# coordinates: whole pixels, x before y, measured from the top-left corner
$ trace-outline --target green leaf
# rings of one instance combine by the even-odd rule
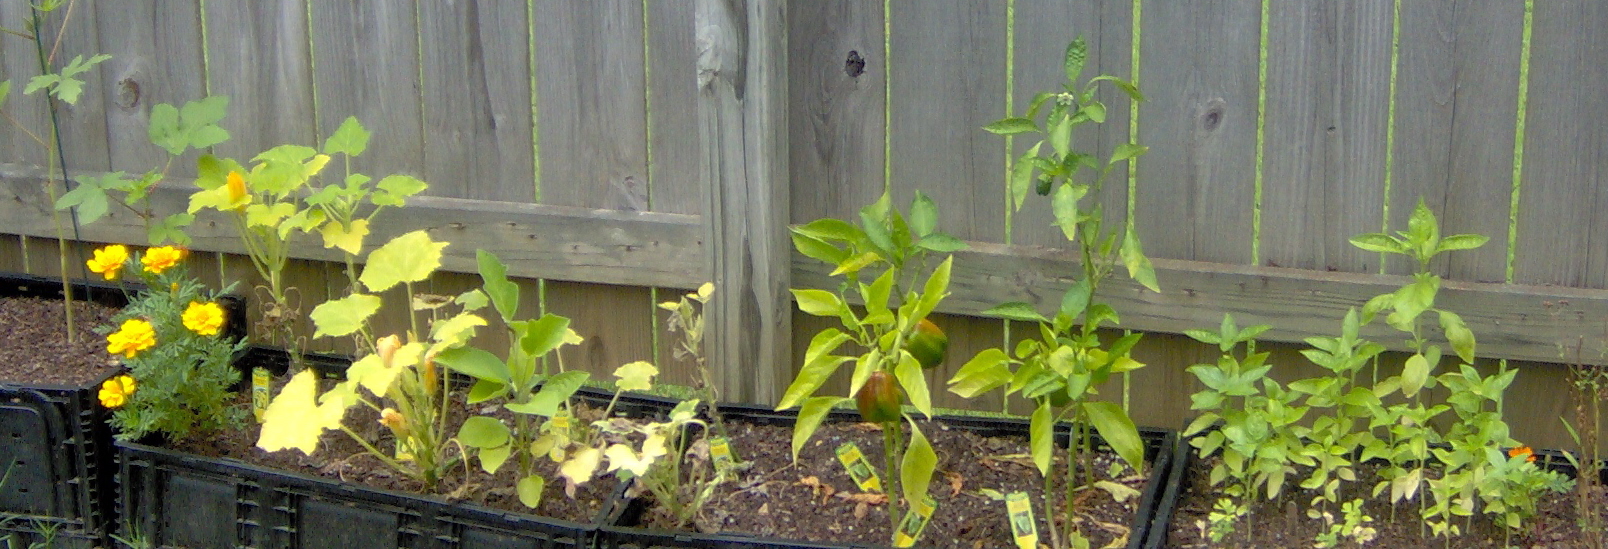
[[[639,360],[618,367],[614,374],[619,380],[616,385],[620,390],[629,391],[646,391],[652,388],[651,378],[659,373],[657,368],[649,362]]]
[[[482,279],[484,292],[505,321],[513,320],[517,314],[520,292],[519,286],[508,279],[506,275],[506,266],[495,254],[483,249],[476,249],[478,270]]]
[[[483,470],[489,474],[494,474],[505,463],[512,453],[512,448],[509,444],[490,448],[483,448],[477,453]]]
[[[322,226],[320,230],[325,248],[336,248],[355,256],[361,253],[364,238],[369,234],[368,219],[352,219],[350,226],[333,219]],[[294,207],[288,204],[281,204],[289,207],[293,211]]]
[[[924,238],[933,233],[935,229],[937,220],[937,208],[933,201],[917,189],[910,211],[910,230],[919,238]]]
[[[164,242],[170,241],[181,246],[188,246],[191,241],[184,228],[194,222],[194,216],[187,213],[179,213],[170,215],[151,225],[148,231],[148,239],[152,245],[160,245]]]
[[[425,190],[429,186],[425,182],[414,177],[396,174],[381,179],[376,185],[377,192],[370,198],[375,205],[392,206],[403,206],[406,198]]]
[[[1422,354],[1414,354],[1406,360],[1401,378],[1403,396],[1412,397],[1424,386],[1428,379],[1431,366]]]
[[[950,391],[965,398],[972,398],[980,394],[994,389],[1003,385],[1011,380],[1012,374],[1008,367],[1009,360],[1004,351],[998,348],[989,348],[980,352],[959,369],[948,382]]]
[[[510,431],[504,423],[494,418],[483,416],[472,416],[465,419],[458,432],[457,438],[466,445],[478,448],[491,448],[507,445],[510,439]]]
[[[1088,56],[1087,45],[1084,39],[1080,36],[1070,43],[1067,48],[1064,59],[1064,70],[1068,85],[1076,82],[1084,67]]]
[[[1065,115],[1055,119],[1052,113],[1052,119],[1047,140],[1050,144],[1057,157],[1064,157],[1071,153],[1071,141],[1074,124],[1073,117]]]
[[[368,319],[379,310],[383,301],[377,296],[362,294],[353,294],[340,299],[327,301],[317,306],[309,315],[316,327],[314,337],[337,337],[349,335],[358,331],[364,327]]]
[[[435,243],[424,230],[417,230],[397,237],[370,254],[360,280],[370,292],[382,292],[404,282],[418,282],[427,279],[440,265],[443,250],[449,243]]]
[[[1029,191],[1032,187],[1034,180],[1033,176],[1034,166],[1031,160],[1037,156],[1044,141],[1039,141],[1026,151],[1012,164],[1009,179],[1013,207],[1013,211],[1019,211],[1023,204]]]
[[[6,80],[4,81],[0,81],[0,107],[3,107],[9,97],[11,89],[11,80]]]
[[[1465,324],[1459,315],[1449,311],[1437,310],[1440,324],[1456,354],[1466,363],[1472,363],[1474,359],[1474,353],[1476,346],[1475,337],[1473,333]]]
[[[1117,147],[1108,163],[1112,164],[1141,156],[1149,151],[1148,147],[1139,145],[1135,143],[1124,143],[1117,146]]]
[[[968,245],[963,240],[947,234],[941,233],[933,233],[920,239],[916,244],[920,248],[939,253],[951,253],[967,249]]]
[[[1485,235],[1469,234],[1460,234],[1447,237],[1440,242],[1436,249],[1436,253],[1450,251],[1474,249],[1482,246],[1490,240]]]
[[[539,504],[545,485],[545,480],[542,476],[533,474],[520,479],[516,485],[516,491],[520,502],[529,508],[535,509]]]
[[[435,343],[431,346],[430,353],[437,353],[448,348],[459,347],[473,337],[476,328],[488,325],[487,321],[478,315],[467,312],[461,312],[448,318],[431,322],[430,329],[430,338]]]
[[[1350,237],[1351,245],[1366,251],[1386,253],[1406,253],[1405,244],[1399,239],[1383,233],[1367,233]]]
[[[1077,236],[1077,226],[1080,216],[1078,208],[1078,203],[1088,190],[1086,186],[1062,183],[1056,190],[1051,199],[1051,205],[1056,224],[1060,227],[1063,234],[1068,241],[1075,241]]]
[[[521,348],[529,355],[533,357],[540,357],[556,349],[567,342],[572,342],[571,337],[574,333],[569,329],[570,319],[556,314],[548,313],[535,320],[525,324],[519,335]]]
[[[471,387],[466,398],[467,403],[474,404],[503,396],[507,390],[509,386],[499,382],[483,379],[478,379]]]
[[[900,350],[900,360],[894,370],[895,376],[914,407],[920,412],[930,418],[932,414],[932,407],[930,393],[923,370],[919,362],[908,352]]]
[[[821,218],[803,225],[791,226],[790,231],[796,234],[801,234],[824,240],[851,242],[865,237],[865,233],[860,229],[845,221],[834,218]]]
[[[901,486],[906,501],[915,502],[923,501],[927,496],[929,486],[937,464],[937,457],[928,440],[913,420],[909,420],[911,427],[911,438],[900,465]]]
[[[1083,403],[1084,410],[1090,422],[1108,445],[1136,471],[1143,470],[1144,447],[1143,443],[1133,422],[1117,403],[1095,401]]]
[[[847,310],[846,305],[833,293],[825,290],[805,289],[791,289],[800,309],[804,312],[815,316],[832,317],[837,317]]]
[[[1139,240],[1136,231],[1130,230],[1125,232],[1122,246],[1119,253],[1127,270],[1128,276],[1152,292],[1161,293],[1157,283],[1152,263],[1144,254]]]
[[[1041,399],[1031,416],[1030,427],[1030,444],[1032,460],[1042,475],[1048,476],[1052,461],[1054,442],[1053,428],[1054,424],[1052,409],[1047,399]]]
[[[65,210],[76,207],[78,220],[82,224],[92,223],[105,215],[109,208],[109,200],[103,185],[93,180],[84,181],[66,193],[60,196],[54,206],[58,210]],[[119,176],[116,174],[107,174],[107,177]]]
[[[510,383],[510,374],[508,366],[504,360],[485,350],[467,346],[443,350],[436,355],[435,361],[453,371],[479,379],[505,385]]]
[[[1008,117],[991,123],[983,127],[986,131],[999,135],[1015,135],[1025,133],[1032,133],[1040,131],[1036,124],[1031,119],[1016,117]]]
[[[840,366],[851,358],[829,354],[846,340],[848,336],[833,328],[829,328],[815,335],[806,353],[806,361],[785,392],[776,409],[780,410],[792,407],[815,392]]]
[[[950,281],[952,268],[953,256],[949,256],[940,264],[926,280],[921,294],[917,300],[915,307],[909,318],[916,319],[924,318],[935,309],[940,302],[948,295],[947,289]]]
[[[1007,302],[980,312],[981,315],[997,317],[1017,321],[1046,323],[1050,322],[1031,305],[1024,302]]]
[[[1104,104],[1096,101],[1087,104],[1079,111],[1096,123],[1104,123],[1106,120],[1106,110]]]
[[[180,132],[179,123],[179,110],[171,104],[163,103],[153,106],[149,114],[148,137],[151,142],[166,151],[171,155],[181,155],[188,146],[188,138]]]
[[[793,231],[791,238],[796,249],[804,255],[831,265],[838,265],[844,262],[849,256],[851,252],[846,249],[835,246],[817,237]]]
[[[800,450],[818,428],[830,411],[838,405],[851,399],[844,397],[825,396],[821,397],[814,397],[804,400],[799,413],[792,437],[791,449],[793,462],[797,461]]]
[[[1092,290],[1088,278],[1082,278],[1075,283],[1063,294],[1058,313],[1074,319],[1083,314],[1092,296]]]
[[[527,401],[522,404],[507,403],[504,407],[515,412],[551,418],[557,414],[559,406],[573,396],[590,376],[588,372],[576,370],[572,370],[553,375],[546,379],[539,390]]]
[[[324,143],[322,152],[326,154],[344,154],[348,156],[359,156],[364,152],[370,138],[370,134],[362,125],[355,116],[349,116]]]

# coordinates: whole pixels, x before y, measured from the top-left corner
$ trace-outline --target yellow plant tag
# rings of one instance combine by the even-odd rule
[[[717,467],[723,467],[733,465],[736,460],[735,456],[728,440],[724,437],[712,437],[709,441],[709,449],[712,460]]]
[[[899,524],[899,528],[895,535],[894,547],[912,547],[921,536],[925,528],[928,524],[936,508],[937,504],[930,496],[926,496],[918,503],[912,505]]]
[[[1036,522],[1033,517],[1032,506],[1026,492],[1012,492],[1006,496],[1005,502],[1016,545],[1019,549],[1038,549],[1038,535],[1036,531]]]
[[[859,448],[852,441],[839,446],[835,450],[835,454],[851,478],[862,491],[882,491],[880,479]]]
[[[567,433],[570,429],[570,416],[566,409],[561,408],[550,418],[551,430]]]
[[[258,423],[262,422],[270,401],[269,393],[271,376],[265,368],[257,367],[252,369],[252,387],[251,391],[253,416]]]

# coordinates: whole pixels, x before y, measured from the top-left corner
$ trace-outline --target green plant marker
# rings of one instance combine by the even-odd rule
[[[870,464],[861,450],[856,444],[849,442],[839,446],[835,449],[835,453],[840,463],[842,463],[850,477],[861,490],[882,492],[882,485],[880,478]]]
[[[737,459],[731,447],[729,440],[724,437],[714,437],[709,440],[710,454],[714,464],[718,467],[726,467],[734,465]]]
[[[255,420],[259,423],[263,422],[264,415],[270,401],[269,389],[270,381],[270,374],[265,368],[255,367],[252,371],[252,410]]]
[[[913,504],[910,510],[901,522],[898,531],[895,535],[894,547],[912,547],[922,534],[938,504],[928,495],[922,501]]]
[[[1005,502],[1016,545],[1019,549],[1036,549],[1038,545],[1038,536],[1030,502],[1026,492],[1017,491],[1006,496]]]

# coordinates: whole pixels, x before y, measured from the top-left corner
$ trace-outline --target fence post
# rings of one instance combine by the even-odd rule
[[[694,24],[698,54],[698,118],[703,157],[699,166],[705,182],[707,242],[716,292],[708,311],[705,344],[721,398],[731,402],[776,403],[791,376],[790,240],[785,229],[789,218],[789,189],[787,102],[787,32],[785,3],[777,0],[698,0]]]

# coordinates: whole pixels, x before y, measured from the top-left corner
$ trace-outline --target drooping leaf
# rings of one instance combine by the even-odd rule
[[[971,398],[999,387],[1010,381],[1012,374],[1008,367],[1009,359],[1000,348],[989,348],[980,352],[959,369],[948,382],[950,391],[965,398]]]
[[[1049,319],[1040,314],[1032,305],[1022,302],[1007,302],[980,312],[979,314],[1013,320],[1028,322],[1035,322],[1048,323]]]
[[[1472,363],[1474,359],[1474,351],[1476,346],[1475,337],[1472,331],[1468,328],[1459,315],[1449,311],[1437,310],[1440,324],[1456,354],[1466,363]]]
[[[600,463],[603,456],[601,451],[592,447],[584,447],[570,455],[568,459],[560,466],[560,474],[572,484],[576,485],[583,484],[591,480]]]
[[[337,337],[349,335],[361,329],[369,318],[378,311],[382,304],[381,297],[364,294],[353,294],[343,298],[327,301],[315,307],[309,316],[315,324],[315,337]]]
[[[440,266],[443,249],[449,244],[434,242],[424,230],[418,230],[397,237],[370,254],[368,262],[359,279],[370,292],[382,292],[400,283],[424,281]]]
[[[794,231],[790,234],[795,248],[804,255],[828,264],[837,265],[848,259],[849,250],[835,246],[815,236]]]
[[[1125,231],[1120,254],[1129,276],[1131,278],[1152,292],[1161,293],[1157,283],[1152,263],[1144,254],[1136,230]]]
[[[900,350],[901,358],[894,371],[897,380],[910,400],[911,404],[919,411],[930,418],[932,414],[932,407],[930,394],[923,369],[918,360],[906,351]]]
[[[911,438],[900,466],[901,486],[905,500],[913,502],[924,501],[927,496],[929,485],[937,464],[937,457],[928,440],[913,419],[909,419],[911,427]]]
[[[534,509],[539,505],[542,493],[545,487],[545,478],[537,474],[533,474],[522,478],[516,483],[516,490],[518,497],[522,504],[529,508]]]
[[[1081,278],[1070,287],[1063,295],[1058,313],[1074,319],[1081,315],[1091,299],[1091,286],[1088,278]]]
[[[354,219],[349,226],[334,220],[321,226],[324,248],[336,248],[355,256],[362,252],[363,241],[369,233],[368,219]]]
[[[1425,384],[1429,377],[1431,366],[1425,357],[1421,354],[1414,354],[1405,361],[1401,378],[1402,391],[1404,396],[1411,397],[1417,393]]]
[[[506,363],[495,355],[487,351],[473,347],[466,346],[443,350],[435,356],[435,361],[451,370],[482,380],[494,382],[500,385],[506,385],[511,383],[509,370]]]
[[[917,191],[910,210],[909,228],[918,239],[930,235],[936,229],[937,215],[937,208],[933,201],[918,190]]]
[[[1048,475],[1051,462],[1054,443],[1053,424],[1053,413],[1049,403],[1046,398],[1040,402],[1031,416],[1029,438],[1032,460],[1042,475]]]
[[[311,369],[306,369],[292,377],[270,404],[265,412],[257,446],[269,452],[293,448],[309,455],[315,451],[322,433],[326,430],[339,428],[347,407],[347,401],[336,392],[336,398],[326,398],[322,404],[316,403],[317,377]]]
[[[800,409],[797,422],[792,437],[791,450],[793,462],[797,461],[799,452],[834,407],[851,399],[844,397],[826,396],[805,399]]]
[[[478,456],[483,470],[489,474],[495,474],[498,469],[505,463],[512,453],[512,449],[511,445],[503,445],[496,447],[479,449]]]
[[[1143,443],[1133,422],[1118,404],[1110,402],[1092,401],[1083,403],[1084,412],[1095,429],[1113,450],[1136,471],[1142,471],[1144,467],[1144,452]]]

